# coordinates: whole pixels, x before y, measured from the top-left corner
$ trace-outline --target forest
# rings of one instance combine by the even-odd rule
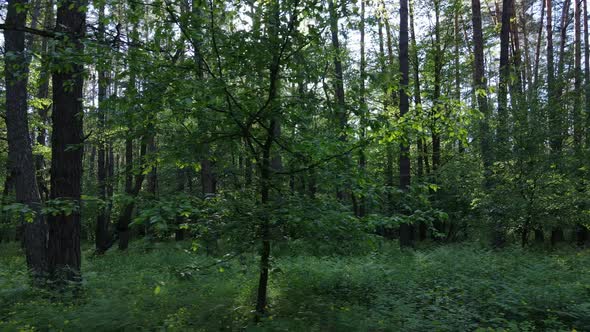
[[[0,331],[590,331],[590,50],[587,0],[0,0],[0,190]]]

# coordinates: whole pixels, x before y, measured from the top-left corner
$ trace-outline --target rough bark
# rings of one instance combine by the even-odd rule
[[[500,35],[500,77],[498,91],[498,124],[496,140],[496,144],[497,158],[505,161],[508,157],[510,149],[509,144],[509,137],[510,133],[509,124],[508,97],[508,89],[510,82],[510,78],[511,68],[509,60],[511,24],[511,19],[513,16],[513,0],[503,0],[502,21]]]
[[[365,0],[360,0],[361,4],[360,21],[360,79],[359,91],[360,111],[360,134],[361,140],[366,139],[367,129],[367,125],[368,107],[366,101],[366,90],[365,86],[366,74],[365,36]],[[363,148],[359,148],[359,170],[362,178],[365,179],[367,165],[366,154]],[[359,200],[357,216],[362,218],[367,214],[367,205],[365,197],[361,194],[358,199]]]
[[[403,118],[409,111],[409,99],[407,91],[409,84],[409,53],[408,46],[409,42],[408,33],[408,0],[400,0],[400,37],[399,41],[401,78],[400,79],[400,116]],[[399,186],[402,191],[408,191],[410,184],[410,145],[408,135],[403,135],[405,136],[400,144],[399,167],[400,181]],[[413,238],[413,225],[403,222],[400,226],[400,245],[402,248],[412,246]]]
[[[6,29],[4,33],[5,49],[6,55],[4,59],[5,63],[6,99],[6,125],[8,145],[8,173],[14,182],[16,201],[27,206],[32,215],[23,215],[24,245],[27,265],[35,279],[47,276],[48,268],[46,252],[47,246],[47,225],[40,210],[41,198],[38,190],[35,172],[35,168],[28,128],[27,99],[27,91],[28,73],[25,52],[25,34],[17,29],[12,30]],[[17,27],[24,27],[28,11],[19,9],[28,4],[26,0],[9,0],[5,23]],[[26,219],[32,218],[31,223]]]
[[[106,203],[107,201],[107,180],[106,139],[104,134],[99,138],[97,153],[97,174],[98,196],[105,204],[99,208],[96,221],[95,232],[95,247],[98,254],[104,253],[110,241],[108,213]],[[108,85],[106,68],[98,68],[98,124],[102,134],[106,129],[106,111],[104,103],[106,99]],[[105,11],[105,7],[103,3],[99,9],[98,36],[99,40],[104,41],[105,37],[105,27],[104,23]],[[105,66],[104,62],[101,66]]]
[[[585,62],[584,71],[584,84],[585,104],[584,109],[586,126],[585,124],[585,147],[587,150],[590,149],[590,45],[589,34],[587,7],[587,0],[583,0],[583,13],[584,35],[584,64]]]
[[[259,186],[260,190],[261,204],[267,208],[263,213],[260,228],[260,237],[261,241],[259,278],[258,285],[255,310],[256,314],[255,319],[258,321],[267,312],[267,300],[271,250],[271,235],[270,212],[271,194],[270,192],[274,173],[282,168],[281,158],[279,152],[273,152],[273,143],[281,136],[280,113],[280,106],[276,103],[280,90],[281,55],[278,51],[279,39],[280,11],[279,6],[279,0],[271,0],[268,5],[268,14],[269,22],[268,37],[271,45],[276,47],[268,51],[272,53],[272,60],[269,67],[269,78],[268,99],[270,107],[269,122],[265,140],[262,149],[262,160],[260,166],[260,181]]]
[[[500,35],[500,78],[498,92],[498,124],[496,144],[497,144],[497,156],[502,160],[508,159],[509,149],[509,136],[508,119],[509,115],[508,110],[508,88],[510,80],[510,70],[509,53],[510,41],[511,21],[513,14],[513,0],[503,0],[502,23]],[[492,243],[495,248],[499,248],[504,246],[506,241],[505,228],[501,222],[495,222]]]
[[[59,3],[57,12],[56,31],[71,36],[68,40],[61,40],[57,47],[57,51],[60,55],[56,70],[52,73],[53,87],[52,135],[51,139],[52,153],[50,199],[66,200],[75,207],[71,212],[66,211],[48,217],[49,233],[48,253],[49,259],[49,271],[56,280],[80,281],[80,273],[81,256],[80,247],[80,210],[81,184],[83,145],[83,89],[84,71],[83,64],[75,60],[80,58],[71,56],[83,53],[83,45],[80,39],[84,37],[86,13],[83,7],[87,3],[82,0],[64,0]],[[63,69],[65,63],[69,64],[70,70]]]
[[[334,3],[334,0],[328,0],[330,20],[330,26],[331,42],[334,54],[335,53],[333,61],[334,65],[334,82],[335,104],[335,118],[339,133],[339,139],[341,142],[345,142],[347,138],[346,134],[347,122],[348,121],[346,107],[343,75],[342,62],[341,57],[342,57],[339,39],[338,16],[337,9]],[[345,200],[347,191],[346,190],[347,185],[340,185],[337,194],[337,198],[342,201]],[[348,163],[348,156],[344,156],[342,162],[345,167]]]

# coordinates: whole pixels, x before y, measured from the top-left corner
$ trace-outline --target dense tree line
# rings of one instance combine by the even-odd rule
[[[236,252],[260,250],[260,268],[256,307],[257,317],[265,314],[273,245],[296,238],[322,242],[322,236],[344,241],[360,231],[398,239],[401,247],[410,248],[426,240],[443,243],[477,239],[499,249],[513,242],[523,246],[568,243],[583,247],[590,245],[590,54],[586,0],[421,1],[271,0],[267,1],[153,0],[10,0],[0,10],[4,19],[2,113],[5,123],[0,160],[3,178],[1,239],[21,241],[34,281],[79,281],[82,277],[80,241],[94,241],[97,256],[117,246],[126,251],[132,238],[195,240],[211,255],[221,255],[228,248]]]

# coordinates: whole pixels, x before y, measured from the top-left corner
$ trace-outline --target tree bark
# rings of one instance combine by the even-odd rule
[[[256,314],[255,318],[257,322],[267,312],[267,299],[271,249],[271,239],[270,208],[271,198],[270,191],[274,173],[278,171],[282,168],[282,163],[280,155],[278,152],[273,153],[273,143],[281,136],[280,113],[280,106],[276,103],[280,90],[281,55],[278,51],[279,40],[280,12],[280,5],[279,0],[271,0],[268,5],[268,36],[270,43],[272,58],[269,68],[269,78],[268,99],[271,111],[269,124],[262,150],[262,160],[260,166],[260,190],[261,204],[267,210],[263,212],[260,228],[261,247],[260,252],[260,268],[255,310]]]
[[[575,0],[574,11],[575,11],[574,20],[574,51],[575,55],[574,66],[574,90],[573,127],[574,149],[579,154],[582,150],[582,131],[583,133],[582,120],[582,75],[581,56],[582,52],[581,47],[582,47],[581,38],[581,8],[579,0]]]
[[[587,7],[587,0],[583,0],[583,13],[584,35],[584,64],[585,62],[584,71],[585,109],[584,111],[586,119],[585,132],[585,147],[587,150],[590,149],[590,46]]]
[[[48,274],[47,249],[47,225],[41,211],[41,198],[38,190],[35,172],[35,168],[28,128],[27,99],[27,91],[28,73],[25,54],[25,32],[14,30],[4,30],[5,54],[6,108],[6,123],[8,146],[8,162],[9,166],[7,173],[14,182],[16,201],[27,206],[32,215],[23,215],[24,239],[24,245],[27,265],[34,279],[43,278]],[[9,0],[5,23],[17,27],[24,27],[27,15],[27,10],[22,8],[27,5],[27,0]]]
[[[346,131],[347,125],[347,112],[346,108],[343,75],[342,62],[341,58],[342,56],[339,39],[338,16],[337,9],[334,3],[334,0],[328,0],[330,29],[332,47],[335,54],[334,57],[334,80],[335,102],[335,118],[339,133],[338,137],[341,142],[345,142],[347,139]],[[346,197],[348,188],[346,184],[339,184],[339,187],[337,191],[337,197],[340,201],[344,201]],[[342,163],[346,174],[348,170],[348,156],[342,156]]]
[[[366,101],[366,90],[365,86],[366,74],[365,36],[365,0],[360,0],[361,4],[360,21],[360,83],[359,87],[360,113],[360,134],[361,140],[365,140],[367,132],[367,123],[368,109]],[[367,165],[366,154],[363,148],[359,148],[359,170],[362,178],[365,179]],[[363,193],[358,198],[359,201],[358,206],[357,216],[361,218],[365,216],[367,212],[366,200]]]
[[[49,257],[49,270],[53,278],[57,280],[80,281],[80,266],[81,262],[80,239],[80,232],[81,228],[80,217],[81,182],[83,147],[83,92],[84,68],[78,57],[72,57],[83,53],[83,45],[80,39],[84,37],[86,16],[84,7],[87,3],[82,0],[64,0],[59,3],[57,12],[56,31],[72,36],[66,40],[61,40],[57,47],[57,51],[60,55],[56,70],[52,73],[53,84],[52,139],[51,185],[50,196],[51,200],[64,200],[74,205],[73,211],[65,211],[48,217],[49,231],[48,253]]]
[[[510,41],[511,21],[513,14],[513,0],[503,0],[502,23],[500,37],[500,77],[498,93],[498,123],[497,138],[496,142],[497,146],[497,155],[501,160],[505,160],[509,158],[509,148],[508,107],[508,100],[507,96],[510,79],[510,74],[509,51]],[[495,248],[500,248],[504,246],[506,242],[505,227],[501,222],[497,221],[494,225],[494,229],[492,243]]]
[[[508,99],[508,87],[510,83],[510,77],[511,69],[509,60],[511,21],[513,14],[513,0],[503,0],[502,15],[502,20],[500,36],[500,77],[498,91],[498,124],[496,141],[497,157],[501,160],[505,160],[509,158],[509,137],[510,133],[509,124]]]
[[[95,233],[95,242],[96,254],[103,254],[107,248],[110,241],[109,228],[109,222],[107,212],[107,179],[106,142],[106,138],[104,134],[106,130],[106,114],[105,103],[108,85],[106,69],[98,67],[98,124],[102,134],[98,142],[97,173],[98,195],[103,204],[99,208],[96,221]],[[105,11],[105,5],[103,4],[99,7],[98,28],[98,37],[100,41],[105,41],[105,27],[104,23]],[[103,63],[100,65],[104,66],[107,64]]]
[[[403,118],[409,111],[409,100],[407,92],[409,84],[409,55],[408,46],[409,42],[408,37],[408,0],[400,0],[400,37],[399,41],[400,57],[400,69],[401,73],[400,84],[400,116]],[[402,191],[407,192],[409,188],[411,180],[410,169],[410,150],[409,135],[406,133],[402,139],[402,143],[400,143],[399,168],[400,173],[400,182],[399,186]],[[407,222],[400,225],[400,247],[404,248],[412,246],[413,242],[413,226]],[[410,211],[403,211],[405,213]]]

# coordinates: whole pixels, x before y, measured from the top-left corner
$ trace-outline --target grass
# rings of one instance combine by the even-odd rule
[[[337,255],[323,256],[305,254],[306,250],[280,249],[280,256],[273,258],[273,269],[271,273],[269,315],[258,326],[252,322],[252,310],[256,292],[258,262],[254,255],[243,255],[216,265],[216,259],[192,252],[190,243],[163,243],[149,244],[138,240],[125,254],[114,250],[101,257],[92,257],[90,249],[85,250],[83,265],[84,283],[79,292],[57,294],[27,286],[27,277],[22,255],[14,244],[0,246],[0,330],[11,331],[125,331],[148,330],[193,331],[463,331],[590,331],[590,251],[531,252],[515,248],[494,252],[468,245],[443,246],[412,252],[400,252],[393,242],[383,244],[378,251],[352,256]]]

